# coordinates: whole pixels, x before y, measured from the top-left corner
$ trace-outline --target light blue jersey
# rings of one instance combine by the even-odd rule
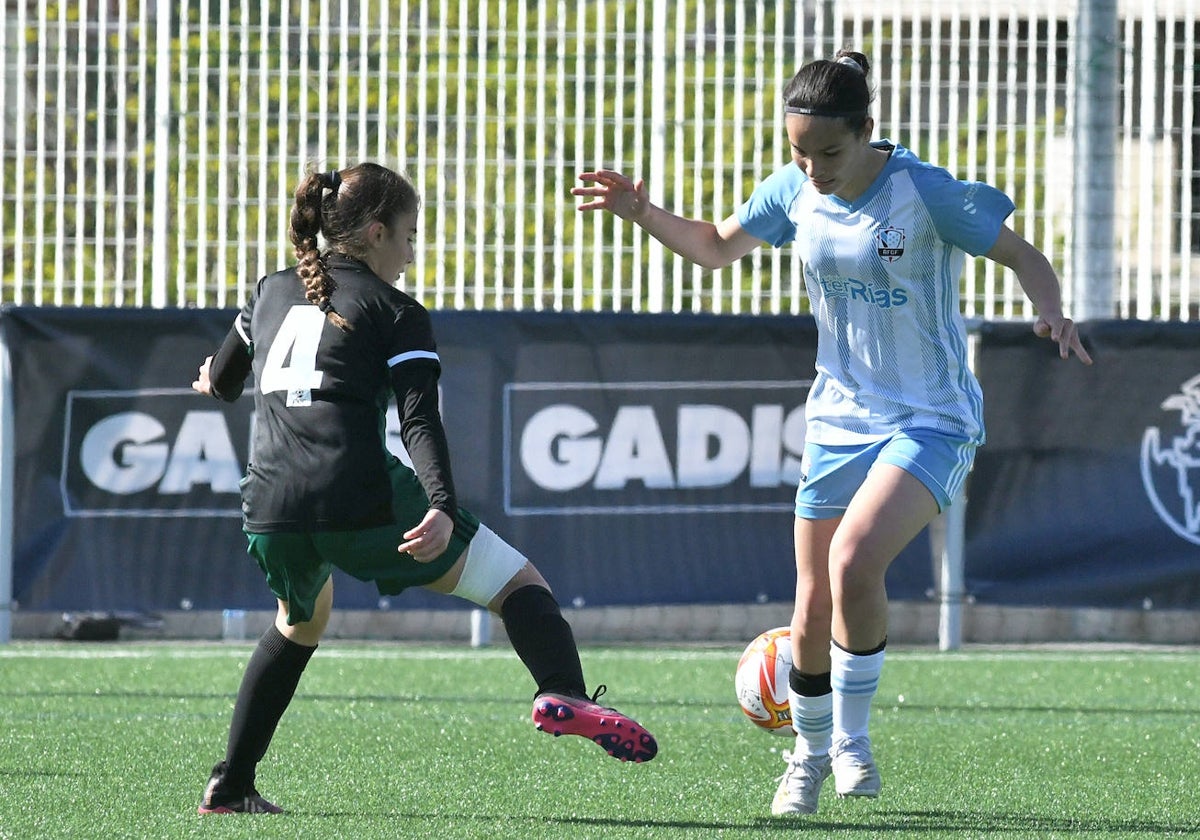
[[[853,202],[820,194],[795,162],[765,178],[736,213],[742,228],[776,247],[796,241],[819,334],[815,380],[807,401],[807,440],[826,445],[855,444],[880,439],[902,429],[929,428],[983,443],[982,390],[968,366],[966,331],[959,309],[959,282],[966,254],[979,255],[990,251],[1014,205],[1007,196],[985,183],[958,181],[945,170],[926,163],[901,146],[883,140],[872,145],[892,151],[886,166],[866,191]]]

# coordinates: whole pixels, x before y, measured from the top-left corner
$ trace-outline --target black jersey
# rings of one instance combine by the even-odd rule
[[[345,332],[330,322],[320,309],[307,301],[295,267],[262,278],[209,369],[215,395],[224,399],[236,399],[252,364],[255,383],[255,427],[249,465],[242,489],[245,530],[252,532],[338,530],[371,527],[391,523],[391,491],[387,468],[394,458],[386,448],[384,434],[388,394],[395,393],[401,420],[401,434],[431,505],[453,516],[457,510],[444,431],[436,403],[440,365],[428,312],[414,299],[380,280],[364,263],[332,254],[326,261],[336,285],[331,297],[333,307],[351,326]]]

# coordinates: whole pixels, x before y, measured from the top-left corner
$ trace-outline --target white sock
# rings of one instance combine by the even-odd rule
[[[831,747],[833,726],[833,693],[817,696],[802,696],[789,688],[789,702],[792,718],[792,726],[796,734],[795,752],[800,755],[809,756],[828,755]]]
[[[838,741],[848,738],[867,736],[870,706],[876,693],[884,659],[884,650],[868,655],[852,654],[831,643],[831,681],[833,688],[833,739]]]

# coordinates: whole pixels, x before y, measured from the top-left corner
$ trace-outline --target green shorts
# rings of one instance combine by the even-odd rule
[[[460,506],[449,544],[445,552],[431,562],[422,563],[396,550],[404,540],[403,533],[418,524],[428,511],[428,500],[414,473],[397,460],[390,466],[395,524],[366,529],[342,531],[247,533],[248,551],[266,575],[268,585],[274,595],[289,604],[288,625],[312,620],[315,601],[334,567],[360,580],[374,582],[382,595],[395,595],[409,587],[429,584],[443,576],[468,546],[479,526],[478,518]]]

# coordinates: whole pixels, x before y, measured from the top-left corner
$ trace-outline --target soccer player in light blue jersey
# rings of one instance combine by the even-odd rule
[[[968,365],[966,332],[959,305],[959,278],[967,254],[984,256],[1012,270],[1038,312],[1034,332],[1055,342],[1063,360],[1072,353],[1090,365],[1074,323],[1063,315],[1060,284],[1046,256],[1004,224],[1015,207],[1007,196],[987,184],[959,180],[891,140],[871,141],[869,61],[859,52],[843,50],[832,60],[817,60],[803,66],[784,88],[784,121],[793,161],[764,179],[736,212],[719,222],[683,218],[651,203],[644,185],[610,169],[582,173],[573,194],[587,199],[578,210],[605,210],[637,224],[677,254],[712,270],[728,266],[766,242],[778,248],[795,241],[819,334],[815,380],[806,404],[807,432],[795,509],[796,598],[791,628],[794,664],[789,687],[796,742],[770,808],[775,815],[815,813],[822,784],[832,773],[838,796],[877,796],[882,786],[868,735],[869,711],[882,668],[887,634],[886,570],[905,545],[956,498],[984,438],[981,389]]]

